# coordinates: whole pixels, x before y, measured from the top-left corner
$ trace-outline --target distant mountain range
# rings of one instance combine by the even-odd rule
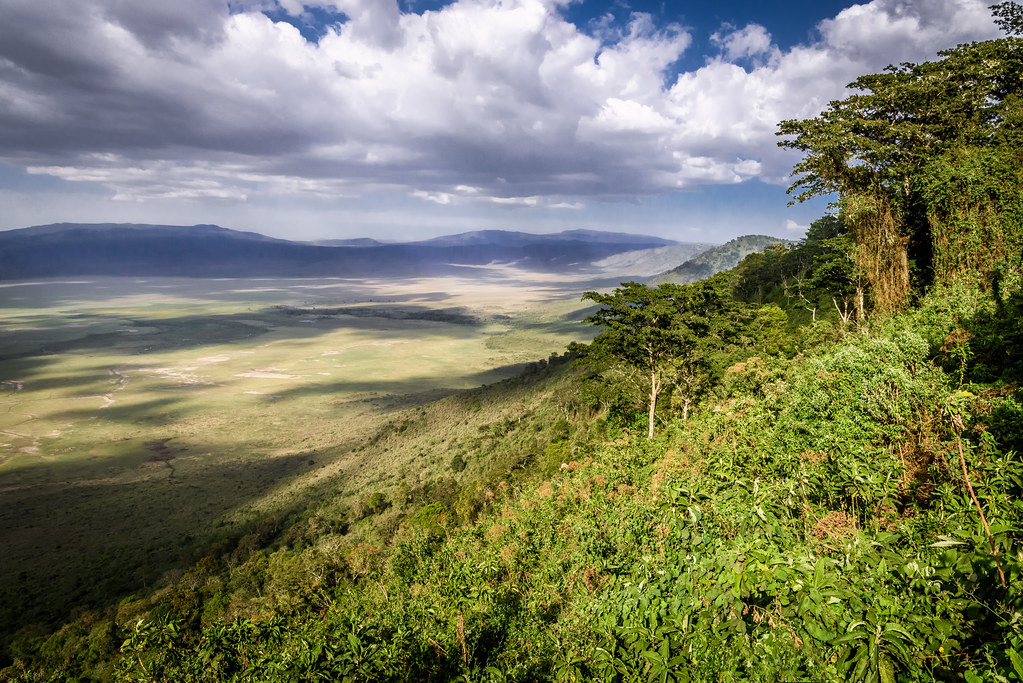
[[[677,245],[676,241],[654,237],[612,232],[576,229],[550,234],[535,234],[520,232],[493,230],[474,231],[409,243],[417,245],[450,247],[480,245],[490,245],[515,248],[526,245],[545,244],[580,244],[607,245],[616,249],[622,244],[642,242],[648,246]]]
[[[218,277],[269,276],[292,277],[317,276],[357,277],[443,274],[490,263],[514,263],[537,270],[563,270],[567,268],[585,268],[614,254],[677,245],[671,240],[650,236],[582,230],[540,235],[496,230],[477,231],[407,243],[383,243],[371,239],[333,240],[310,243],[278,239],[255,233],[231,230],[213,225],[177,226],[162,225],[61,223],[0,232],[0,280],[88,275]]]

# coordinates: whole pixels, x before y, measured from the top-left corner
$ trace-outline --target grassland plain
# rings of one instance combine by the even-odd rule
[[[0,620],[7,632],[65,618],[71,609],[150,587],[225,534],[238,536],[255,517],[298,503],[313,485],[338,497],[338,506],[355,506],[369,487],[393,489],[446,470],[452,456],[446,444],[405,438],[401,454],[387,451],[386,431],[406,428],[417,419],[444,419],[444,403],[419,408],[454,392],[516,375],[528,363],[593,334],[578,322],[584,315],[578,293],[599,283],[507,269],[477,269],[470,277],[375,281],[319,280],[213,280],[116,278],[6,283],[0,286],[0,456]]]

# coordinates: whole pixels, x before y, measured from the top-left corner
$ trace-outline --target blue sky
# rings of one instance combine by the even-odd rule
[[[997,36],[984,0],[874,0],[870,2],[705,2],[524,0],[188,0],[162,4],[139,0],[5,0],[0,12],[0,230],[58,221],[89,222],[212,223],[294,239],[372,236],[381,239],[415,239],[475,229],[509,229],[539,232],[586,228],[648,233],[681,240],[720,242],[748,232],[796,237],[827,208],[824,201],[788,208],[785,190],[794,155],[775,146],[777,121],[816,115],[856,77],[893,63],[931,59],[940,48]]]

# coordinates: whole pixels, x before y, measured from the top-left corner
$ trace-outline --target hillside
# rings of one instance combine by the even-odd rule
[[[413,276],[458,273],[463,267],[509,262],[540,271],[587,267],[591,262],[619,252],[664,245],[670,241],[654,237],[590,231],[572,231],[550,235],[486,231],[420,242],[388,243],[360,240],[343,244],[314,244],[270,238],[256,233],[234,231],[212,225],[184,226],[119,224],[56,224],[0,232],[0,280],[89,275],[103,276],[232,277],[268,276],[287,277],[332,276],[336,277]]]
[[[594,262],[593,266],[600,269],[609,274],[618,273],[625,273],[639,277],[649,277],[659,274],[676,267],[706,251],[715,245],[694,243],[692,244],[679,244],[640,250],[630,251],[612,255]]]
[[[457,246],[482,245],[509,247],[520,247],[543,244],[570,244],[574,243],[615,245],[643,243],[649,246],[665,246],[675,244],[674,240],[623,233],[576,229],[547,234],[536,234],[512,231],[494,230],[473,231],[418,241],[409,242],[409,244],[452,247]]]
[[[718,353],[713,385],[686,420],[667,410],[654,440],[644,438],[643,416],[593,383],[599,378],[563,357],[536,364],[522,376],[398,414],[365,444],[362,497],[338,497],[328,478],[306,489],[299,506],[266,510],[263,520],[222,539],[180,577],[169,576],[143,594],[87,612],[52,636],[21,635],[12,645],[22,665],[43,675],[54,668],[101,680],[454,680],[719,680],[722,671],[750,680],[912,680],[928,674],[942,680],[1008,671],[1021,634],[1014,613],[1023,563],[1018,554],[1023,467],[1015,451],[1023,444],[1018,386],[1023,338],[1012,324],[1023,310],[1019,289],[999,299],[960,286],[933,293],[915,310],[890,318],[869,332],[831,321],[774,338],[775,351],[765,352],[763,332]],[[950,339],[969,338],[977,354],[968,358],[946,353]],[[996,544],[990,547],[969,491],[971,480]],[[734,283],[741,270],[706,285]],[[1001,589],[1000,572],[1012,579]]]
[[[685,284],[693,283],[734,267],[747,255],[759,252],[774,244],[784,244],[789,242],[776,237],[760,235],[746,235],[731,240],[722,245],[706,249],[685,262],[650,279],[648,284],[655,285],[666,283]]]
[[[352,238],[348,239],[325,239],[312,241],[308,243],[317,246],[348,247],[374,247],[383,245],[386,243],[370,238]]]

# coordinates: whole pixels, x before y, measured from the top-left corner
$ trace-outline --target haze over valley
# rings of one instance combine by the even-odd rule
[[[434,486],[451,456],[440,442],[411,455],[392,456],[374,444],[385,425],[457,392],[506,379],[595,332],[581,321],[593,308],[579,299],[584,290],[610,287],[655,267],[714,250],[710,245],[669,245],[661,238],[583,231],[547,236],[489,230],[403,245],[315,246],[211,227],[67,224],[0,232],[0,521],[0,538],[8,558],[0,577],[5,622],[14,626],[60,618],[66,607],[144,588],[220,537],[238,535],[260,515],[280,513],[330,489],[340,505],[357,508],[367,491],[402,485]]]

